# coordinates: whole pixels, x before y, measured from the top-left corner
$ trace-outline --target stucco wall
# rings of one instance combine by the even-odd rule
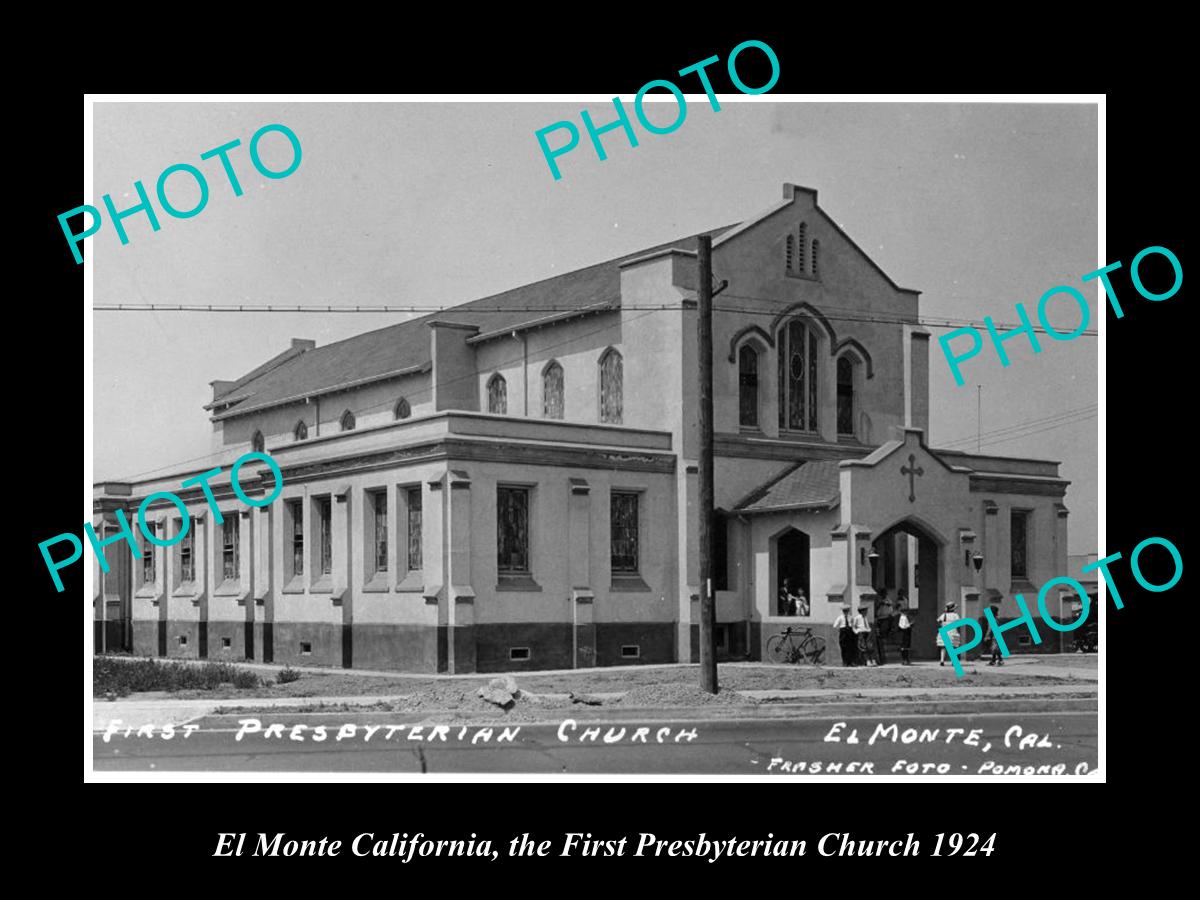
[[[917,318],[918,295],[896,289],[815,205],[814,194],[797,190],[792,203],[730,239],[716,243],[713,261],[715,277],[730,280],[730,287],[716,298],[714,317],[714,399],[716,431],[739,432],[737,355],[730,361],[733,337],[753,325],[767,333],[765,337],[749,333],[741,339],[755,342],[759,348],[760,431],[769,436],[778,435],[777,376],[777,317],[795,304],[806,303],[825,316],[824,322],[809,309],[799,312],[814,324],[822,342],[818,377],[820,418],[818,428],[826,439],[836,441],[836,371],[831,349],[853,338],[869,352],[875,377],[863,380],[859,405],[871,423],[858,437],[863,443],[880,443],[889,438],[891,426],[903,424],[904,347],[901,326],[892,323],[899,317]],[[786,273],[784,244],[788,233],[795,233],[802,221],[806,224],[808,242],[820,241],[819,278],[799,277]],[[889,323],[852,320],[873,316],[889,319]]]
[[[507,382],[508,415],[543,418],[543,370],[552,359],[563,367],[563,421],[599,422],[599,358],[608,347],[613,346],[623,353],[620,315],[616,312],[589,316],[482,342],[475,345],[479,409],[487,411],[487,384],[493,374],[500,373]],[[626,382],[630,378],[626,362]]]
[[[267,452],[273,452],[279,446],[294,443],[294,428],[301,419],[307,424],[309,438],[339,433],[342,413],[348,409],[355,414],[357,428],[365,428],[394,421],[394,408],[401,396],[409,402],[412,416],[424,415],[433,411],[429,373],[420,373],[314,398],[309,403],[299,402],[237,416],[215,423],[215,433],[222,447],[244,446],[245,451],[249,451],[252,436],[257,429],[263,432]]]

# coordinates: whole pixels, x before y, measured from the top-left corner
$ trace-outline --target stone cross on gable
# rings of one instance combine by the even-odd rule
[[[902,466],[900,471],[902,475],[907,474],[910,482],[910,502],[915,502],[915,476],[923,476],[924,472],[922,467],[915,466],[915,455],[909,453],[908,460],[908,466]]]

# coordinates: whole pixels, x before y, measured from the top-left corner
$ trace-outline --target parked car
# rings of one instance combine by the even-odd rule
[[[1097,626],[1093,624],[1089,624],[1077,631],[1073,651],[1084,653],[1098,651],[1098,630]]]

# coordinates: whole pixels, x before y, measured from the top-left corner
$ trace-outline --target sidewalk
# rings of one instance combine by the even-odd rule
[[[457,681],[494,678],[497,673],[440,674],[436,673],[407,673],[394,671],[353,668],[269,664],[246,661],[234,661],[236,667],[272,675],[286,668],[306,674],[317,675],[357,675],[372,678]],[[1072,677],[1089,680],[1098,680],[1098,671],[1094,668],[1041,663],[1043,657],[1015,656],[1007,658],[1003,667],[989,667],[986,663],[975,660],[964,664],[964,672],[982,674],[1012,672],[1034,675],[1045,675],[1048,680]],[[531,670],[526,676],[585,675],[589,673],[613,674],[696,667],[697,663],[665,663],[550,670]],[[723,669],[774,667],[773,663],[757,661],[731,661],[718,664]],[[208,664],[210,660],[172,658],[165,661],[196,665]],[[911,668],[938,668],[937,660],[914,661]],[[1073,660],[1077,658],[1075,654],[1055,654],[1054,656]],[[824,668],[836,669],[841,667],[828,663]],[[900,668],[894,662],[889,668]]]

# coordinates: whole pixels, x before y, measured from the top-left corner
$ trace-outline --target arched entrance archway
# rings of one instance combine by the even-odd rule
[[[773,538],[771,550],[774,563],[773,569],[775,574],[771,604],[771,612],[776,615],[788,615],[787,611],[780,609],[779,600],[784,581],[788,581],[793,594],[803,591],[803,595],[811,604],[810,581],[810,540],[808,534],[794,527],[788,527]]]
[[[937,620],[946,602],[941,569],[944,540],[931,528],[913,518],[907,518],[888,527],[873,540],[872,585],[879,596],[885,593],[896,613],[902,605],[913,612],[912,659],[935,659],[938,655],[936,646]],[[899,635],[894,627],[889,629],[885,626],[887,652],[890,659],[898,659]]]

